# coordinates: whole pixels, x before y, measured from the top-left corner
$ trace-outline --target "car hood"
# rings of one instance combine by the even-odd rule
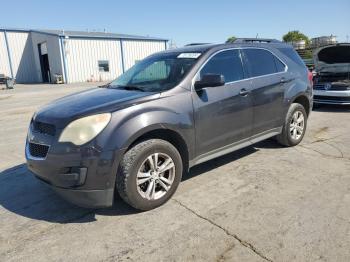
[[[330,46],[326,46],[319,49],[314,53],[314,58],[315,68],[317,72],[341,73],[349,72],[350,66],[350,44],[337,44]]]
[[[110,88],[95,88],[80,92],[55,100],[39,109],[34,116],[34,120],[42,122],[55,124],[57,128],[63,128],[72,120],[80,118],[84,116],[106,112],[112,112],[130,105],[140,103],[146,101],[157,99],[160,95],[159,93],[142,92],[138,91],[125,90]]]

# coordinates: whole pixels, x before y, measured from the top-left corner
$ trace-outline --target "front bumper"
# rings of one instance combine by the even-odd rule
[[[84,190],[73,188],[74,189],[67,188],[63,188],[55,186],[51,184],[46,180],[42,179],[38,174],[32,172],[32,174],[47,185],[52,189],[64,199],[71,203],[76,205],[80,207],[89,208],[98,208],[109,207],[113,205],[114,197],[114,189],[112,188],[101,190]]]
[[[314,90],[313,102],[319,104],[329,104],[346,105],[350,105],[350,90],[340,91],[334,91],[318,90]]]
[[[103,190],[82,190],[70,189],[66,189],[55,187],[52,188],[65,199],[70,202],[78,206],[88,208],[98,208],[109,207],[113,205],[114,195],[114,188],[107,189]]]
[[[64,198],[76,205],[89,208],[106,207],[113,205],[116,174],[119,161],[121,154],[119,150],[113,151],[104,151],[97,149],[93,142],[85,146],[79,147],[66,143],[56,143],[52,141],[47,141],[39,134],[35,134],[34,139],[27,141],[25,152],[28,169],[38,178],[48,184],[59,194]],[[29,143],[38,143],[38,139],[42,143],[46,143],[50,145],[47,155],[43,158],[35,157],[32,156],[29,149]]]

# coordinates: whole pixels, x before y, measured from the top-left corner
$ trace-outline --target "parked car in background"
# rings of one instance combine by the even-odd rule
[[[0,84],[5,84],[7,89],[13,89],[16,82],[15,79],[10,78],[4,75],[5,74],[0,74]]]
[[[9,78],[3,74],[0,74],[0,84],[5,84],[7,79]]]
[[[336,44],[334,45],[326,46],[319,49],[314,53],[314,58],[316,74],[314,77],[314,104],[331,104],[350,105],[350,44]]]
[[[305,133],[308,116],[312,107],[312,90],[306,66],[291,46],[277,41],[262,43],[240,41],[234,44],[196,45],[156,53],[139,62],[117,79],[109,84],[59,99],[41,108],[32,118],[29,129],[25,149],[28,168],[40,179],[51,185],[60,194],[77,205],[88,207],[112,206],[116,190],[127,203],[140,210],[148,210],[162,205],[174,194],[181,180],[183,172],[193,166],[271,137],[276,136],[278,142],[285,146],[294,146],[300,143]]]

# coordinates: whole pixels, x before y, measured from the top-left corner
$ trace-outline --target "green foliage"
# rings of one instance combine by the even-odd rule
[[[300,49],[297,51],[300,56],[303,60],[312,60],[313,56],[313,51],[310,49]]]
[[[293,30],[295,31],[290,31],[286,34],[283,37],[283,41],[286,42],[296,42],[301,40],[305,40],[307,46],[310,42],[310,41],[308,37],[304,34],[298,31],[299,30]]]
[[[226,41],[226,43],[233,43],[237,38],[234,36],[229,37]]]
[[[305,59],[312,59],[313,58],[313,54],[312,50],[307,50],[305,53]]]

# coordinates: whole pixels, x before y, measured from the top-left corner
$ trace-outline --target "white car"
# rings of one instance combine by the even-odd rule
[[[350,105],[350,44],[336,44],[319,48],[314,54],[314,58],[316,74],[314,78],[314,104],[331,104]]]

